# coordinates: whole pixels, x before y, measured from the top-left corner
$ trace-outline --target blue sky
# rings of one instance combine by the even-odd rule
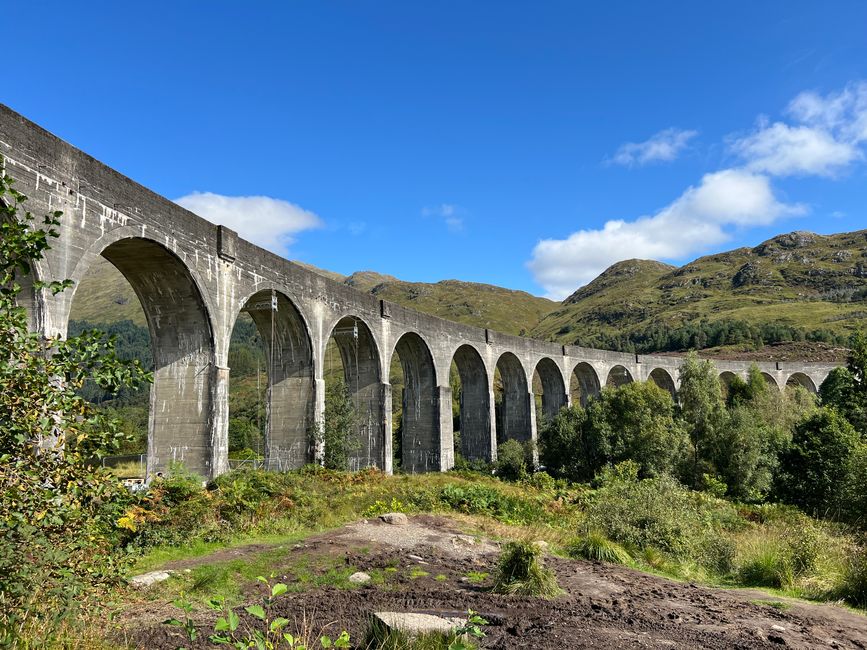
[[[800,229],[828,233],[867,228],[867,2],[795,2],[407,2],[390,2],[159,2],[19,3],[4,9],[7,43],[0,101],[146,186],[287,256],[343,273],[367,268],[418,282],[458,277],[562,298],[616,260],[639,256],[681,264],[702,254],[757,243],[777,233]]]

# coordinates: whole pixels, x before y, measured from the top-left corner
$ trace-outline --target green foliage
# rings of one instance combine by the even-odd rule
[[[701,361],[694,352],[688,354],[679,371],[680,387],[678,394],[680,406],[680,417],[687,429],[692,447],[692,457],[689,471],[685,473],[694,487],[699,487],[703,473],[713,473],[712,465],[709,461],[714,447],[724,425],[725,412],[719,380],[713,363],[707,360]]]
[[[314,429],[313,441],[316,448],[324,448],[323,464],[327,469],[347,470],[353,453],[360,449],[360,442],[357,438],[355,430],[357,415],[348,388],[342,379],[337,379],[327,385],[325,400],[325,408],[324,421]]]
[[[820,387],[820,395],[823,405],[836,408],[853,426],[863,437],[867,438],[867,337],[862,330],[858,330],[853,336],[851,342],[851,349],[846,368],[837,368],[831,371],[826,379]]]
[[[849,458],[844,481],[840,489],[838,501],[841,516],[846,520],[863,528],[867,528],[867,442],[861,442],[856,447]]]
[[[575,481],[589,481],[593,476],[593,463],[588,462],[589,453],[583,434],[586,417],[586,411],[579,406],[563,407],[556,416],[546,421],[539,432],[539,455],[541,463],[551,475]]]
[[[122,562],[109,552],[117,536],[115,520],[129,496],[114,476],[86,461],[117,449],[124,438],[116,421],[97,411],[78,393],[88,380],[108,394],[145,383],[150,377],[139,362],[120,360],[115,352],[115,339],[90,330],[70,339],[47,338],[27,330],[27,313],[17,303],[27,281],[36,289],[57,293],[68,287],[70,282],[33,282],[32,269],[49,247],[49,238],[58,236],[59,211],[46,216],[39,225],[23,206],[26,198],[13,189],[10,177],[0,173],[0,273],[0,440],[0,606],[0,643],[12,643],[25,621],[39,619],[47,623],[47,634],[74,611],[77,605],[96,588],[118,581]]]
[[[503,551],[498,566],[498,571],[493,589],[494,593],[512,594],[550,598],[557,596],[562,592],[558,586],[555,574],[549,569],[544,566],[541,547],[529,541],[508,542]]]
[[[273,581],[273,574],[270,579],[260,576],[256,579],[265,587],[258,601],[243,608],[247,616],[243,618],[221,598],[208,599],[207,605],[220,615],[214,624],[213,633],[207,637],[213,644],[230,646],[239,650],[254,648],[261,650],[312,650],[310,630],[289,631],[291,621],[286,618],[272,615],[273,606],[288,592],[287,584]],[[179,628],[184,639],[195,643],[199,636],[199,631],[190,616],[192,609],[192,604],[182,596],[170,603],[184,612],[184,618],[168,618],[163,624]],[[316,648],[351,648],[349,633],[343,631],[335,640],[323,635],[317,638]]]
[[[842,583],[839,590],[839,596],[845,598],[847,602],[858,607],[867,608],[867,549],[861,548],[852,551],[847,559]]]
[[[590,530],[579,536],[568,546],[567,551],[570,557],[600,562],[618,564],[629,564],[631,560],[630,554],[623,547],[607,538],[604,533],[597,530]]]
[[[521,443],[514,439],[510,439],[499,445],[497,449],[497,475],[505,480],[517,481],[523,479],[527,474],[527,467],[525,450]]]
[[[846,479],[850,460],[859,443],[858,435],[849,423],[837,411],[822,407],[809,415],[795,427],[791,444],[781,455],[781,470],[777,479],[776,492],[784,501],[797,505],[809,513],[823,515],[836,507],[838,492]]]
[[[628,548],[643,549],[651,547],[678,558],[698,558],[709,546],[708,541],[718,537],[720,529],[737,519],[735,510],[726,503],[686,489],[673,478],[666,476],[639,480],[637,463],[629,461],[603,473],[601,486],[588,508],[582,528],[586,533],[597,531]]]
[[[584,436],[588,450],[587,465],[597,472],[605,465],[612,465],[627,460],[635,460],[639,465],[639,476],[648,477],[673,473],[686,452],[688,441],[681,427],[674,419],[674,404],[670,394],[652,382],[632,382],[616,388],[604,388],[598,399],[591,401],[587,408]]]

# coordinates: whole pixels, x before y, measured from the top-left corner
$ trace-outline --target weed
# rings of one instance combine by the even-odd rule
[[[621,546],[607,538],[601,531],[591,530],[587,534],[577,537],[567,550],[570,557],[587,559],[594,561],[618,564],[629,564],[631,558],[628,552]]]
[[[469,571],[465,576],[471,584],[472,583],[477,584],[485,581],[488,577],[489,573],[485,572]]]
[[[526,595],[550,598],[558,595],[563,592],[558,587],[555,574],[543,565],[542,552],[538,546],[528,541],[508,542],[499,561],[497,580],[492,590],[496,593]]]
[[[423,577],[430,576],[429,572],[419,568],[415,567],[410,570],[409,575],[410,579],[417,579]]]

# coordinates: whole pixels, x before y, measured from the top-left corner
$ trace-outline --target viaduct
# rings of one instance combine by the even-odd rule
[[[208,222],[116,172],[0,104],[0,151],[8,174],[16,179],[16,189],[29,197],[27,208],[36,216],[59,209],[63,213],[60,237],[33,271],[38,280],[71,279],[78,285],[98,256],[106,258],[126,277],[142,304],[147,319],[154,357],[154,383],[151,389],[147,463],[149,473],[163,469],[175,460],[207,478],[228,470],[229,341],[240,312],[249,311],[273,360],[268,384],[266,466],[276,469],[296,468],[313,459],[308,431],[324,417],[325,347],[332,336],[338,346],[346,380],[360,415],[356,428],[361,444],[351,462],[353,468],[373,466],[392,471],[392,387],[389,374],[393,354],[398,353],[404,373],[401,466],[408,472],[448,470],[454,463],[454,439],[449,371],[454,360],[462,381],[460,452],[469,459],[494,460],[498,439],[535,439],[537,423],[532,381],[536,372],[542,381],[542,413],[554,414],[573,399],[584,401],[606,385],[649,380],[674,393],[678,383],[678,357],[626,354],[555,344],[453,323],[393,304],[330,280],[245,241],[228,228]],[[65,335],[75,288],[55,296],[24,286],[31,328],[48,336]],[[787,362],[758,364],[767,380],[781,388],[796,383],[815,391],[834,365]],[[749,362],[716,362],[722,379],[746,375]],[[494,370],[499,370],[503,388],[501,407],[494,407]]]

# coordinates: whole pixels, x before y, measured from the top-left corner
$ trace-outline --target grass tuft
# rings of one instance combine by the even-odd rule
[[[557,583],[556,577],[552,571],[544,566],[542,558],[542,552],[538,545],[528,541],[508,542],[501,556],[498,568],[498,574],[493,589],[494,593],[536,596],[548,598],[554,597],[562,593]]]

